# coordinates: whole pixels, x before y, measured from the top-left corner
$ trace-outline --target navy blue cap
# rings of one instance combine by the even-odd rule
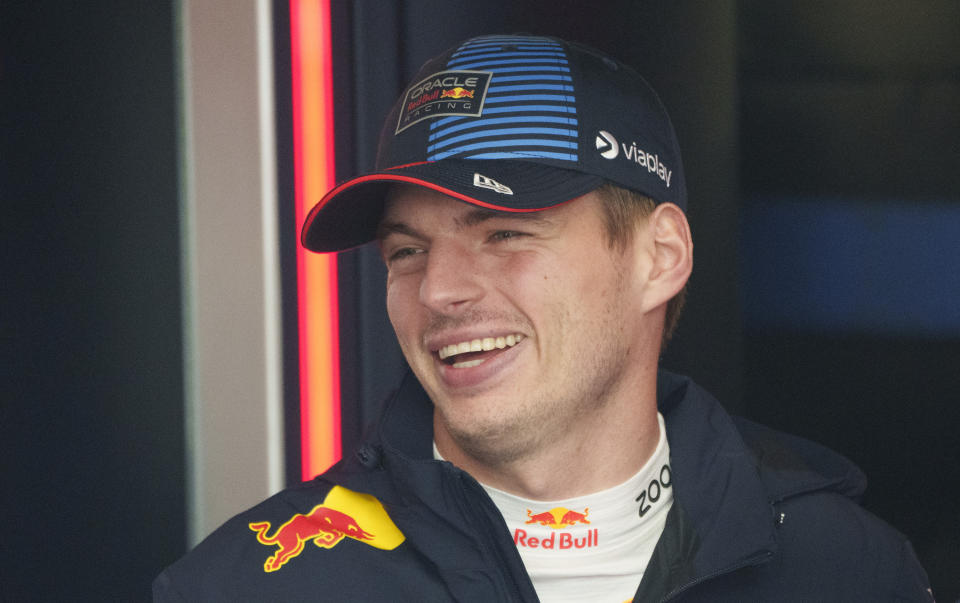
[[[387,191],[393,183],[408,183],[426,187],[475,205],[501,211],[520,212],[543,210],[586,194],[607,181],[641,193],[658,203],[671,202],[686,210],[686,190],[678,142],[668,115],[654,91],[633,69],[593,49],[553,38],[518,35],[471,38],[426,63],[394,106],[381,133],[375,171],[347,181],[326,194],[307,216],[300,239],[305,248],[320,252],[341,251],[373,240]]]

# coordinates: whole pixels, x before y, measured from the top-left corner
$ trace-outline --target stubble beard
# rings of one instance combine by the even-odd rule
[[[565,336],[559,343],[565,354],[553,383],[545,383],[525,400],[510,401],[501,397],[497,402],[498,411],[481,417],[474,415],[458,416],[456,404],[449,401],[435,405],[443,426],[460,449],[473,458],[489,467],[503,467],[534,458],[542,452],[550,450],[560,439],[602,435],[602,411],[618,392],[631,357],[629,345],[620,327],[619,320],[622,315],[622,288],[618,286],[599,323],[593,327],[581,325],[580,329],[592,346]],[[573,318],[565,308],[555,318],[565,334]]]

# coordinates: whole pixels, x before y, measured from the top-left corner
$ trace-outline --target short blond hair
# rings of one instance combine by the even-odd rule
[[[605,231],[610,248],[623,251],[632,240],[636,232],[636,227],[643,223],[654,211],[656,204],[653,200],[637,192],[623,188],[608,182],[596,190],[603,203]],[[675,331],[686,300],[687,285],[667,302],[662,342],[664,348]]]

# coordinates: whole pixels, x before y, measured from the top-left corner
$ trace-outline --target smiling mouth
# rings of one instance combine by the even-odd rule
[[[482,364],[491,355],[486,353],[495,350],[502,350],[516,345],[522,341],[524,337],[522,334],[510,334],[512,335],[471,340],[445,346],[436,351],[439,357],[446,364],[455,368],[470,368]]]

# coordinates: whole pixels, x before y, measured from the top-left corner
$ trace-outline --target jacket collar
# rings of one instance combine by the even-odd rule
[[[689,379],[661,371],[658,380],[658,405],[665,418],[667,435],[671,450],[671,464],[675,499],[682,505],[699,538],[699,555],[705,566],[721,565],[754,555],[759,550],[775,549],[774,527],[770,502],[759,477],[759,469],[755,458],[740,436],[733,421],[713,398]],[[429,490],[435,492],[442,490],[442,466],[432,460],[432,427],[433,405],[415,377],[408,371],[392,401],[385,408],[379,427],[379,439],[391,472],[410,473],[398,482],[401,497],[420,496],[418,492],[426,479],[431,482]],[[431,501],[418,500],[429,506]]]
[[[804,439],[777,432],[747,420],[731,417],[711,395],[687,378],[660,371],[658,378],[658,406],[665,419],[667,435],[670,443],[675,502],[679,505],[683,521],[693,528],[685,546],[674,547],[692,558],[685,561],[681,572],[690,585],[708,576],[767,561],[777,550],[777,504],[792,497],[816,491],[828,490],[852,497],[859,496],[865,488],[866,478],[853,463],[829,449]],[[683,589],[683,584],[674,583],[669,590]]]
[[[377,435],[386,451],[402,455],[404,458],[422,460],[433,459],[432,445],[433,439],[433,404],[412,372],[407,369],[397,391],[382,413]]]
[[[777,548],[773,511],[758,470],[756,460],[740,436],[732,419],[712,397],[689,379],[661,371],[658,377],[658,406],[665,419],[667,435],[671,451],[671,467],[675,504],[680,505],[697,541],[693,560],[687,560],[691,576],[704,576],[755,563],[770,556]]]
[[[775,531],[771,505],[759,475],[756,459],[741,438],[733,421],[713,398],[687,378],[661,371],[658,380],[658,405],[665,418],[667,434],[671,449],[671,462],[675,500],[682,506],[699,540],[695,566],[696,573],[718,570],[775,549]],[[395,397],[385,409],[379,429],[379,437],[391,472],[404,474],[397,484],[402,498],[416,497],[417,503],[432,507],[437,501],[419,500],[424,480],[430,481],[429,491],[438,492],[443,490],[442,466],[432,460],[432,427],[433,405],[412,373],[407,372]]]
[[[535,593],[501,515],[480,486],[472,477],[447,462],[439,462],[433,459],[433,404],[412,373],[408,371],[393,399],[384,410],[378,430],[378,438],[382,453],[380,460],[397,494],[397,502],[389,509],[391,516],[415,548],[437,568],[456,599],[465,602],[499,600],[537,601]],[[499,525],[502,530],[490,529]]]
[[[777,549],[775,504],[789,497],[816,490],[830,489],[850,496],[863,491],[864,475],[849,461],[823,447],[728,415],[714,398],[688,378],[660,370],[657,391],[659,411],[664,415],[670,448],[675,505],[690,529],[689,546],[684,549],[684,569],[677,574],[694,581],[769,559]],[[395,396],[382,413],[377,435],[384,459],[407,513],[429,512],[435,518],[449,515],[449,497],[442,495],[449,486],[451,475],[462,474],[447,463],[435,463],[432,453],[433,405],[412,373],[408,371]],[[471,535],[449,525],[459,546],[467,546]],[[434,559],[443,565],[443,554]]]

